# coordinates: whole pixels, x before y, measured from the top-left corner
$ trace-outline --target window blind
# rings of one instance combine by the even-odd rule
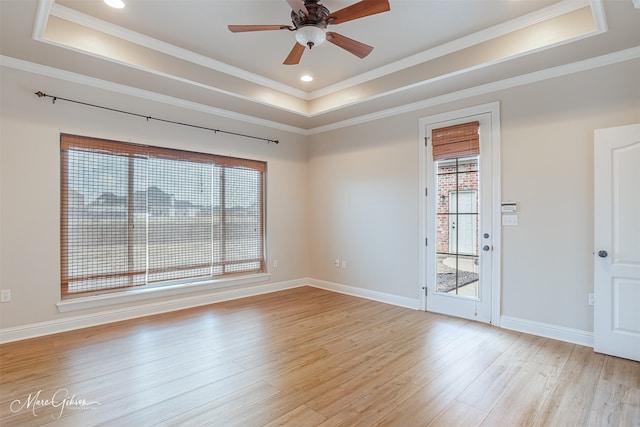
[[[264,176],[267,164],[258,161],[155,147],[63,134],[61,141],[61,293],[65,295],[168,283],[193,278],[210,278],[241,273],[265,272],[264,251]]]
[[[435,161],[456,158],[468,157],[480,154],[479,136],[478,132],[479,126],[479,121],[472,122],[445,127],[432,130],[432,137],[433,159]]]

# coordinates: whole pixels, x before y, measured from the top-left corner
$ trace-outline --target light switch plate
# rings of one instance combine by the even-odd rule
[[[503,214],[502,217],[502,225],[505,226],[517,226],[518,224],[518,215],[516,214]]]

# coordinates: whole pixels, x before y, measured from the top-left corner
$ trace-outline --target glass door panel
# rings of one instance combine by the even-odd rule
[[[436,183],[437,187],[437,209],[436,292],[456,296],[479,299],[479,233],[478,196],[479,157],[475,157],[447,160],[437,162]]]

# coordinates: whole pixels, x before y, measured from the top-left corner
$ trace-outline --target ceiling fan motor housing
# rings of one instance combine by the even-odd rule
[[[326,18],[329,16],[330,12],[326,7],[316,1],[318,0],[306,0],[305,5],[309,15],[305,15],[302,11],[291,11],[291,18],[296,29],[306,26],[312,25],[326,30],[328,23]]]

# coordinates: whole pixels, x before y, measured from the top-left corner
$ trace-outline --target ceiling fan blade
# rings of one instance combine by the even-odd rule
[[[304,52],[305,48],[306,47],[296,42],[294,46],[287,57],[283,63],[283,64],[288,65],[295,65],[299,63]]]
[[[228,29],[232,32],[236,33],[239,32],[265,31],[271,30],[275,30],[292,29],[289,25],[228,25]]]
[[[337,33],[333,32],[326,32],[327,40],[328,41],[336,45],[361,58],[366,57],[373,49],[373,47],[357,41]]]
[[[297,13],[301,10],[305,16],[308,16],[309,14],[308,10],[303,0],[287,0],[288,3],[293,11]]]
[[[328,24],[338,24],[352,20],[380,13],[385,12],[390,10],[389,0],[363,0],[334,12],[327,17]]]

